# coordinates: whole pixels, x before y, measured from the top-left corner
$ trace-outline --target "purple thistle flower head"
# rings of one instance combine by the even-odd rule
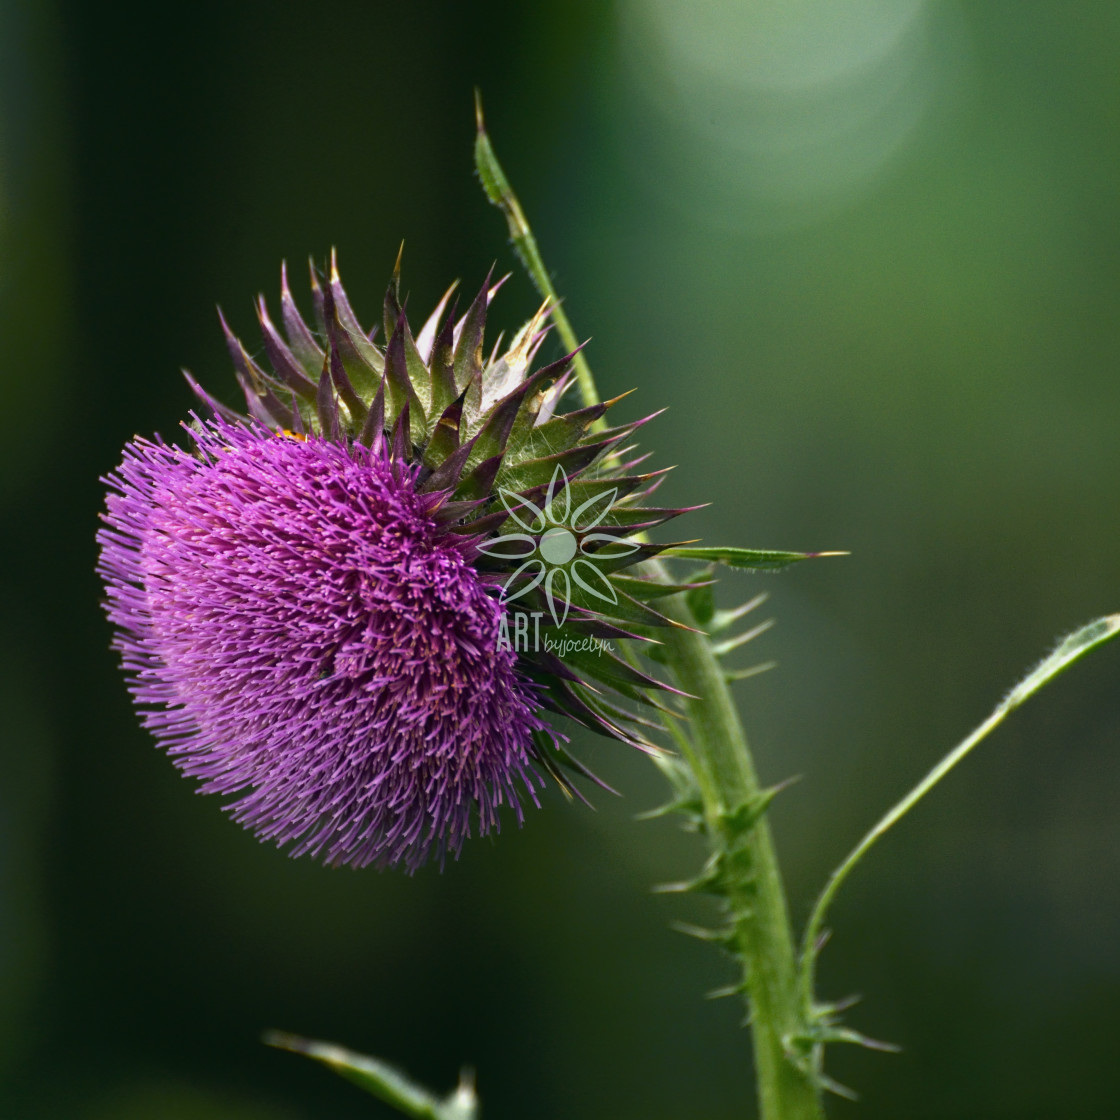
[[[596,781],[541,718],[543,706],[646,750],[645,719],[615,699],[641,704],[660,683],[602,647],[612,639],[647,638],[650,628],[672,624],[648,603],[679,587],[621,574],[659,548],[634,542],[620,549],[620,535],[656,526],[683,511],[646,506],[663,473],[635,474],[629,439],[644,421],[604,428],[608,402],[565,413],[559,405],[571,381],[570,358],[531,370],[546,333],[547,306],[517,333],[505,352],[482,358],[490,279],[458,320],[446,297],[415,337],[404,313],[396,274],[385,296],[385,348],[357,321],[332,259],[328,276],[311,270],[317,332],[300,316],[283,274],[281,336],[262,297],[256,307],[270,374],[221,321],[251,420],[213,399],[188,375],[188,382],[215,418],[190,425],[193,450],[135,438],[109,485],[99,564],[118,650],[143,720],[182,771],[198,779],[203,792],[240,795],[229,812],[260,837],[336,864],[419,867],[431,856],[457,855],[467,835],[498,829],[500,805],[510,805],[518,820],[545,772],[576,797],[568,770]],[[564,528],[525,527],[524,510],[554,514]],[[562,557],[543,547],[559,530],[568,546]],[[533,560],[505,554],[510,541],[533,549]],[[527,532],[502,533],[516,522]]]
[[[199,778],[203,792],[244,794],[229,811],[257,835],[336,864],[421,866],[429,856],[457,855],[475,817],[480,835],[499,827],[498,806],[508,803],[520,818],[523,794],[534,800],[533,734],[547,734],[536,689],[519,674],[514,653],[497,649],[502,609],[472,566],[474,539],[447,531],[434,516],[447,494],[416,490],[416,469],[364,446],[274,433],[260,426],[217,420],[193,427],[196,453],[140,439],[131,442],[110,484],[99,568],[108,588],[107,609],[134,696],[146,723],[183,773]]]

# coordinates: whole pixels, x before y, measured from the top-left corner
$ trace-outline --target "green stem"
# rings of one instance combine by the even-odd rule
[[[787,1040],[801,1031],[802,1018],[797,983],[797,969],[785,895],[768,823],[762,815],[744,835],[730,823],[737,808],[761,804],[766,795],[759,783],[739,716],[708,637],[690,630],[674,629],[664,637],[666,660],[679,687],[697,698],[685,701],[690,735],[680,743],[700,787],[708,833],[713,849],[732,861],[725,887],[733,921],[734,948],[743,965],[743,984],[748,1000],[762,1120],[820,1120],[824,1111],[810,1074],[790,1059]]]
[[[1120,634],[1120,614],[1098,618],[1069,635],[1007,694],[987,719],[937,763],[922,779],[873,826],[832,874],[815,905],[806,927],[802,945],[800,982],[802,1003],[805,1015],[810,1014],[814,990],[816,965],[828,910],[840,887],[871,847],[937,785],[1015,709],[1086,653]]]
[[[806,1067],[791,1060],[788,1040],[802,1031],[795,951],[787,905],[769,827],[763,814],[746,828],[739,813],[764,804],[768,794],[760,787],[739,716],[708,636],[690,628],[685,603],[669,600],[664,612],[680,624],[663,637],[666,662],[679,687],[691,696],[685,702],[690,734],[675,736],[699,784],[710,845],[729,871],[723,886],[733,920],[734,950],[743,964],[743,989],[748,999],[761,1120],[823,1120],[819,1093]],[[551,302],[553,319],[564,344],[573,351],[579,344],[556,293],[523,210],[496,157],[484,127],[480,100],[476,92],[475,164],[490,201],[505,213],[514,245],[538,291]],[[589,367],[581,351],[573,359],[584,407],[601,402]],[[658,560],[648,563],[665,574]]]
[[[815,983],[815,968],[826,915],[837,892],[850,873],[877,840],[897,822],[992,731],[1006,716],[1006,711],[997,711],[991,716],[928,773],[921,782],[885,814],[832,873],[813,910],[804,932],[802,948],[801,994],[803,1005],[807,1008],[811,1005]]]

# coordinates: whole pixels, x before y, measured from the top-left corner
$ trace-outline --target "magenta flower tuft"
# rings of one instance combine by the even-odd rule
[[[199,779],[202,792],[241,795],[227,809],[259,837],[335,864],[417,867],[458,851],[471,832],[497,831],[502,804],[521,821],[523,803],[548,774],[569,797],[583,797],[570,774],[600,783],[540,717],[544,708],[646,751],[649,720],[629,705],[657,704],[647,692],[665,687],[613,650],[612,641],[649,641],[655,628],[672,624],[649,601],[692,587],[624,573],[665,546],[624,540],[683,511],[645,505],[664,472],[636,473],[631,438],[645,420],[605,428],[610,401],[567,412],[560,406],[572,380],[571,355],[538,369],[531,364],[547,333],[547,306],[485,359],[484,321],[495,287],[487,281],[461,317],[447,295],[415,336],[404,312],[396,272],[384,299],[385,347],[358,322],[332,256],[326,275],[311,267],[315,328],[300,315],[282,271],[280,334],[262,296],[256,304],[267,370],[221,320],[248,414],[244,417],[186,378],[213,419],[191,424],[192,449],[135,438],[109,485],[99,564],[118,651],[144,722],[183,772]],[[505,551],[511,541],[536,559]]]
[[[110,486],[98,568],[108,587],[107,608],[134,696],[147,725],[183,772],[200,779],[202,792],[243,794],[228,810],[257,835],[333,864],[421,866],[429,856],[457,855],[475,820],[480,835],[499,827],[498,807],[505,803],[521,818],[521,796],[535,800],[534,736],[547,735],[537,688],[518,671],[516,656],[497,643],[503,609],[474,569],[475,538],[451,532],[435,516],[448,494],[416,489],[417,466],[391,460],[386,448],[275,433],[259,425],[215,421],[193,425],[194,452],[139,438],[130,443]]]

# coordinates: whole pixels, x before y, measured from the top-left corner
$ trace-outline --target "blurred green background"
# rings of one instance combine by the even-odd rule
[[[449,1088],[462,1061],[476,1066],[486,1117],[719,1120],[753,1114],[748,1043],[737,1006],[700,997],[732,976],[728,962],[668,928],[697,911],[648,887],[696,868],[701,851],[671,823],[634,823],[662,794],[650,763],[607,741],[581,741],[582,754],[626,795],[586,812],[551,793],[523,830],[472,844],[442,876],[331,872],[259,845],[191,791],[137,725],[112,656],[93,569],[99,482],[133,433],[173,433],[192,402],[177,369],[184,364],[227,401],[235,396],[213,303],[249,338],[255,293],[277,294],[279,260],[299,263],[336,245],[358,313],[373,320],[401,238],[412,309],[427,309],[454,276],[473,289],[492,262],[514,269],[502,222],[471,177],[472,85],[483,88],[491,129],[606,394],[637,388],[627,415],[670,407],[644,436],[659,465],[680,464],[663,491],[671,503],[713,502],[681,534],[753,547],[851,549],[852,556],[726,587],[727,603],[765,588],[779,625],[742,655],[780,668],[738,686],[764,780],[802,775],[772,816],[798,921],[827,873],[877,815],[975,722],[1061,632],[1120,605],[1120,191],[1120,7],[1113,3],[938,3],[925,0],[539,0],[535,3],[152,4],[0,1],[0,323],[3,385],[0,706],[0,1116],[32,1120],[345,1120],[389,1113],[326,1071],[258,1044],[266,1026],[323,1036],[389,1058],[436,1087]],[[870,857],[837,905],[821,976],[825,995],[864,994],[852,1024],[905,1046],[900,1056],[835,1052],[829,1068],[864,1098],[829,1105],[835,1118],[1115,1118],[1120,1107],[1120,650],[1106,649],[1030,704]],[[535,302],[519,274],[494,308],[497,325],[515,327]]]

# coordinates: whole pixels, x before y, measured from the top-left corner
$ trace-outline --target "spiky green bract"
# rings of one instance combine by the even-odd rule
[[[548,331],[549,309],[547,302],[504,348],[483,356],[487,308],[499,286],[489,277],[461,316],[453,305],[454,284],[417,333],[412,330],[401,300],[398,264],[383,301],[384,346],[359,321],[342,285],[334,253],[325,274],[311,265],[312,326],[301,316],[282,270],[280,327],[276,326],[263,295],[256,303],[264,350],[259,359],[221,322],[250,416],[268,427],[386,450],[393,459],[415,466],[418,491],[445,495],[437,515],[449,532],[468,535],[478,547],[477,569],[506,606],[511,647],[551,708],[619,740],[650,750],[643,728],[652,726],[622,701],[656,706],[648,690],[666,687],[614,654],[615,639],[651,640],[656,627],[675,625],[648,603],[666,592],[656,581],[622,573],[665,547],[632,540],[625,534],[650,529],[685,511],[644,505],[665,472],[640,472],[630,439],[646,419],[605,429],[601,421],[614,400],[564,413],[560,405],[571,382],[572,354],[548,365],[533,366]],[[500,546],[516,537],[541,545],[550,528],[570,538],[571,556],[526,562],[524,549],[511,557]],[[590,776],[566,752],[542,736],[539,760],[570,793],[557,762]],[[209,408],[228,419],[236,415],[205,392],[188,373],[190,385]]]

